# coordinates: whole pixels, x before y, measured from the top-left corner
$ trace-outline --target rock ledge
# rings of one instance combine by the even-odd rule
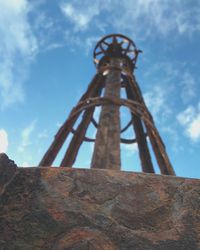
[[[0,181],[0,250],[57,249],[78,249],[82,250],[87,249],[97,250],[130,249],[153,250],[162,249],[185,250],[200,249],[200,180],[148,174],[96,169],[72,169],[47,167],[49,168],[16,168],[8,178]],[[0,174],[5,173],[9,169],[0,165]]]

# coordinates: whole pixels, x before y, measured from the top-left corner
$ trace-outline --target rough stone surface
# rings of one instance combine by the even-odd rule
[[[200,180],[146,174],[130,173],[112,170],[51,168],[18,168],[11,180],[4,187],[0,197],[0,250],[52,249],[56,250],[81,249],[102,250],[125,249],[156,250],[160,249],[187,250],[200,249]],[[0,173],[2,174],[2,165],[0,165]]]
[[[0,153],[0,193],[3,192],[3,187],[4,189],[5,185],[9,183],[9,182],[13,177],[17,168],[17,165],[13,162],[15,161],[10,160],[6,154],[4,153]]]

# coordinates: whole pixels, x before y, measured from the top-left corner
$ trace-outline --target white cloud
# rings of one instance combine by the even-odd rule
[[[180,124],[184,126],[186,126],[188,124],[194,119],[195,115],[196,112],[194,107],[192,106],[187,107],[183,112],[182,112],[177,115],[177,118]]]
[[[21,102],[24,100],[24,96],[23,83],[27,76],[27,72],[28,66],[34,55],[37,49],[37,43],[36,39],[33,34],[30,26],[28,20],[29,6],[27,0],[0,0],[0,64],[0,96],[3,98],[0,104],[1,108],[3,108],[17,102]]]
[[[199,113],[193,121],[192,119],[192,122],[190,126],[188,128],[188,133],[190,137],[190,139],[191,137],[193,141],[196,141],[200,139],[200,115]]]
[[[21,136],[22,140],[18,148],[19,153],[20,152],[24,152],[26,148],[27,147],[32,144],[31,143],[30,137],[35,128],[36,121],[32,121],[21,133]]]
[[[163,108],[165,96],[164,90],[163,92],[161,88],[162,87],[156,86],[152,89],[152,91],[147,92],[144,94],[144,98],[148,107],[149,107],[154,115],[154,116],[158,114],[161,110]]]
[[[0,130],[0,153],[6,153],[8,148],[8,135],[6,131],[7,130],[1,129]]]
[[[41,139],[48,138],[48,135],[47,130],[45,130],[43,131],[38,134],[38,138]],[[60,126],[59,125],[59,127],[60,127]]]
[[[168,0],[123,0],[119,1],[103,0],[92,0],[92,4],[90,0],[81,1],[79,0],[62,0],[60,8],[64,18],[67,22],[68,29],[64,33],[65,45],[68,45],[72,51],[76,52],[76,46],[88,53],[91,49],[102,36],[113,31],[117,33],[124,33],[131,37],[137,37],[138,40],[144,40],[149,39],[154,40],[157,35],[164,38],[168,36],[173,40],[181,36],[190,37],[200,31],[200,2],[193,5],[179,0],[170,1]],[[183,90],[181,95],[185,95],[187,92]],[[98,35],[94,37],[94,33]]]
[[[150,111],[155,119],[157,119],[159,116],[159,120],[164,120],[171,114],[171,110],[169,106],[167,101],[168,91],[166,88],[162,88],[162,87],[157,85],[152,88],[151,91],[146,92],[143,96],[144,96],[145,102]]]
[[[137,154],[138,152],[138,147],[137,143],[133,143],[135,144],[121,144],[122,150],[124,150],[126,155],[129,156],[127,157],[134,155],[132,154]]]
[[[99,37],[95,36],[90,36],[92,37],[87,37],[84,44],[86,51],[87,56],[91,50],[99,39]]]
[[[185,131],[186,136],[190,138],[193,142],[196,142],[200,140],[200,104],[199,102],[198,107],[190,106],[188,107],[183,111],[177,115],[177,119],[180,124],[181,125],[182,125]]]
[[[72,5],[70,4],[65,4],[67,5],[63,5],[62,9],[64,13],[71,21],[75,23],[77,29],[82,29],[87,27],[88,23],[92,17],[91,15],[85,15],[81,13],[76,12],[76,11]]]
[[[67,42],[68,47],[70,44],[70,47],[69,47],[72,52],[76,52],[76,47],[78,47],[82,49],[85,53],[87,55],[89,54],[95,45],[96,43],[100,38],[99,36],[89,36],[85,38],[82,38],[79,33],[78,35],[77,35],[69,30],[68,30],[64,32],[65,46]]]
[[[163,132],[166,134],[166,138],[169,138],[170,139],[170,143],[169,144],[175,154],[176,153],[184,150],[184,148],[182,144],[180,142],[176,127],[174,123],[170,123],[170,126],[169,124],[167,125],[162,127],[161,130]]]
[[[65,16],[69,19],[74,26],[76,32],[77,31],[82,31],[86,29],[87,29],[91,22],[94,17],[99,15],[101,11],[101,9],[104,9],[105,4],[104,6],[105,1],[101,2],[102,1],[93,1],[92,5],[91,2],[92,1],[86,1],[81,3],[77,1],[73,1],[74,5],[70,3],[67,2],[62,4],[60,7]],[[82,9],[81,7],[82,5]]]
[[[150,78],[151,85],[156,86],[149,92],[145,93],[145,97],[147,98],[147,102],[150,102],[150,106],[158,106],[159,103],[164,106],[159,109],[154,107],[152,112],[158,113],[163,110],[161,109],[169,106],[169,101],[174,103],[179,97],[184,104],[188,103],[196,98],[198,91],[197,92],[198,87],[195,75],[194,67],[191,66],[191,63],[177,61],[173,61],[173,64],[165,59],[165,61],[151,65],[145,73],[144,75],[146,83]],[[157,99],[155,105],[153,97]],[[176,99],[171,97],[175,97],[174,92],[176,92]]]
[[[102,21],[99,14],[103,14],[103,21],[106,25],[102,26],[104,31],[107,26],[116,30],[124,31],[135,35],[139,33],[144,38],[156,32],[164,36],[173,31],[180,35],[186,34],[190,35],[200,30],[200,2],[196,1],[196,4],[190,4],[186,1],[176,0],[172,1],[166,0],[126,0],[116,1],[92,0],[92,4],[90,0],[81,1],[77,0],[71,0],[70,3],[66,1],[60,6],[62,11],[66,17],[73,25],[75,32],[83,31],[92,27],[96,29],[98,28],[102,31],[101,25]]]

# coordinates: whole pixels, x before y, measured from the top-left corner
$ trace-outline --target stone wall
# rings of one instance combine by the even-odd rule
[[[87,249],[109,250],[114,249],[126,249],[156,250],[160,249],[187,250],[200,249],[200,180],[173,177],[150,174],[134,173],[111,170],[50,168],[18,168],[11,172],[5,182],[1,178],[0,213],[0,250],[57,249],[78,249],[82,250]],[[0,166],[0,176],[10,171],[9,167]]]

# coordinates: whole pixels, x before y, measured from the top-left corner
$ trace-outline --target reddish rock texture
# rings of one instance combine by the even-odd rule
[[[17,168],[6,184],[4,180],[0,198],[0,250],[48,249],[58,250],[79,249],[104,250],[125,249],[156,250],[160,249],[187,250],[200,249],[200,180],[145,174],[132,173],[110,170],[101,170],[95,169],[91,170],[81,169],[53,168]],[[4,172],[8,171],[4,167]]]

